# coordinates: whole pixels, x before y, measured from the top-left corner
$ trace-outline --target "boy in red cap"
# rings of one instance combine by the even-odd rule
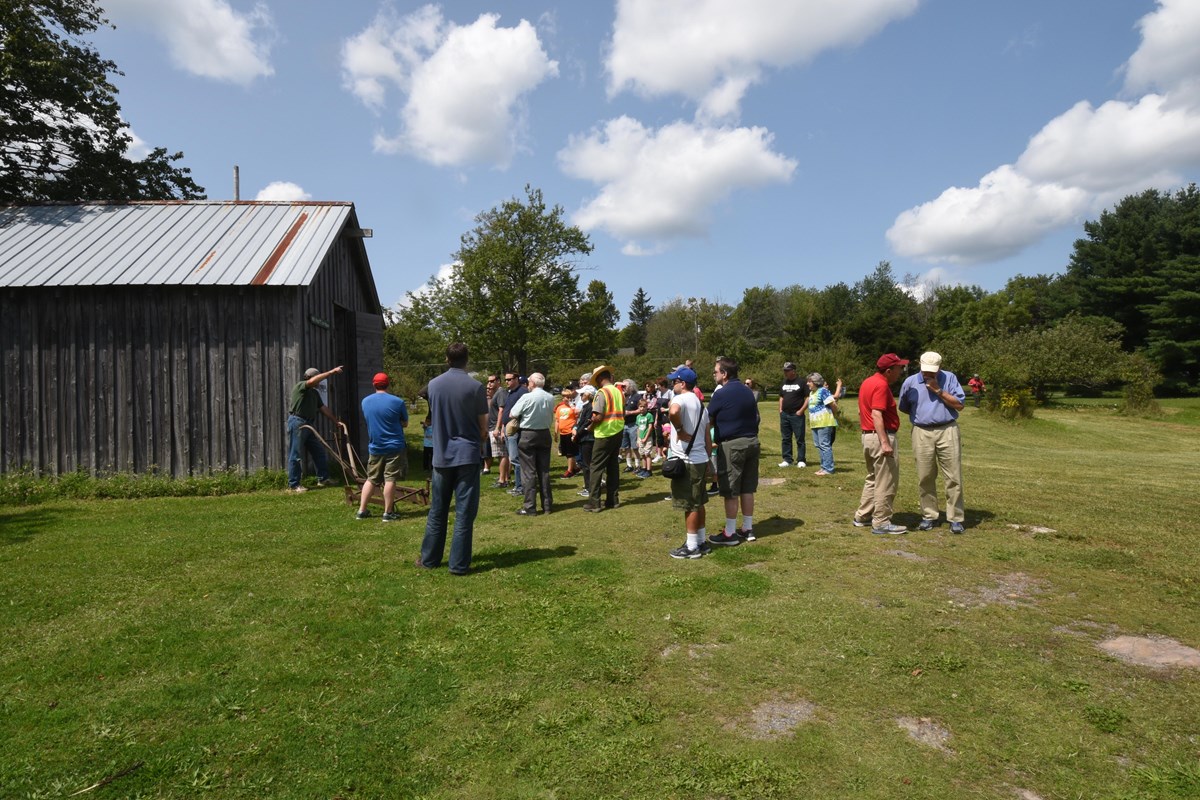
[[[386,373],[380,372],[373,377],[374,393],[364,398],[361,404],[363,415],[367,422],[369,437],[369,458],[367,467],[368,477],[363,487],[357,519],[369,518],[368,501],[377,486],[382,485],[385,511],[382,518],[385,523],[400,519],[394,508],[395,484],[397,480],[403,480],[407,472],[407,453],[404,429],[408,422],[408,413],[404,400],[388,392],[390,380]]]

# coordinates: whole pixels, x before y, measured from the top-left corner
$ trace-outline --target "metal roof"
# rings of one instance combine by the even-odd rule
[[[236,285],[303,286],[311,282],[327,253],[354,214],[353,203],[172,201],[143,203],[0,207],[0,287],[143,285]]]

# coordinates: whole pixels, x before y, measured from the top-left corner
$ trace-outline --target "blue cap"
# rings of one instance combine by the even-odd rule
[[[686,367],[680,367],[666,377],[670,381],[682,380],[686,383],[695,384],[697,380],[697,375],[694,370]]]

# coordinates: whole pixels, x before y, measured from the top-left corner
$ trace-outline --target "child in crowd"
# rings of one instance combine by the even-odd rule
[[[422,423],[423,439],[423,468],[426,473],[431,475],[433,466],[433,429],[430,416],[426,416]]]
[[[654,437],[655,415],[649,408],[648,394],[640,399],[638,405],[638,414],[636,418],[638,452],[640,459],[640,468],[635,475],[640,478],[647,478],[652,476],[651,468],[652,458],[656,452]]]
[[[562,477],[570,478],[582,471],[577,465],[576,458],[580,448],[573,435],[579,415],[579,410],[575,405],[575,389],[571,386],[567,386],[562,393],[562,399],[554,409],[554,434],[558,441],[559,454],[567,458],[567,469]]]

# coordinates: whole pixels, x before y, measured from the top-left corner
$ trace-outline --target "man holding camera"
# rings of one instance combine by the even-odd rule
[[[964,406],[965,394],[955,374],[941,368],[941,355],[929,350],[920,357],[920,372],[907,378],[900,389],[899,410],[909,415],[912,423],[912,445],[918,476],[922,519],[917,530],[928,531],[940,523],[937,496],[937,478],[940,471],[945,485],[946,501],[946,516],[953,534],[964,533],[964,508],[962,486],[961,442],[957,417]]]

